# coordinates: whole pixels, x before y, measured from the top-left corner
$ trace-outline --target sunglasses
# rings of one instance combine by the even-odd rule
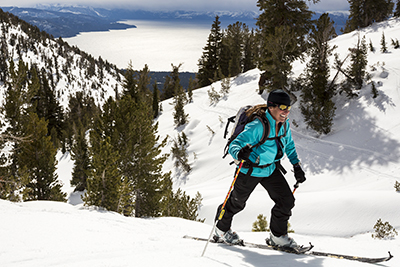
[[[275,105],[278,106],[279,109],[283,111],[287,110],[290,111],[291,107],[292,106],[283,105],[285,104],[281,104],[279,105]]]

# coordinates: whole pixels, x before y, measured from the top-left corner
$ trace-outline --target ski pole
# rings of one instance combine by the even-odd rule
[[[222,218],[225,212],[225,206],[230,195],[237,178],[240,171],[244,162],[244,160],[241,160],[240,164],[231,185],[229,190],[224,201],[219,214],[218,218],[215,222],[211,231],[208,239],[201,256],[203,257],[204,255],[211,238],[212,235],[215,230],[217,224]]]

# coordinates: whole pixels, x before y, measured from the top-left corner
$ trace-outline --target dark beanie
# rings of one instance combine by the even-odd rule
[[[276,104],[283,104],[289,106],[291,102],[290,97],[284,90],[280,89],[276,89],[276,90],[270,92],[268,98],[267,102],[267,106],[273,106]]]

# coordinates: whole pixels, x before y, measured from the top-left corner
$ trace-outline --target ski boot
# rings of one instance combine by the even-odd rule
[[[270,234],[270,238],[268,239],[267,240],[267,244],[273,246],[283,247],[292,248],[297,248],[298,246],[294,239],[289,237],[287,234],[279,237],[274,236],[271,232]]]
[[[221,230],[216,227],[215,230],[214,240],[218,243],[223,243],[221,242],[231,245],[237,245],[242,243],[243,242],[239,237],[239,235],[235,232],[231,230],[231,229],[225,232]]]

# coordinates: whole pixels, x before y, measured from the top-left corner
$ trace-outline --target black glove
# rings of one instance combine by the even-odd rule
[[[242,160],[248,161],[249,159],[250,154],[252,150],[251,146],[248,143],[246,146],[241,149],[238,153],[238,155],[237,155],[239,160],[241,161]]]
[[[296,179],[296,180],[298,183],[302,183],[307,180],[306,179],[305,174],[301,167],[299,163],[293,165],[294,169],[294,175]]]

